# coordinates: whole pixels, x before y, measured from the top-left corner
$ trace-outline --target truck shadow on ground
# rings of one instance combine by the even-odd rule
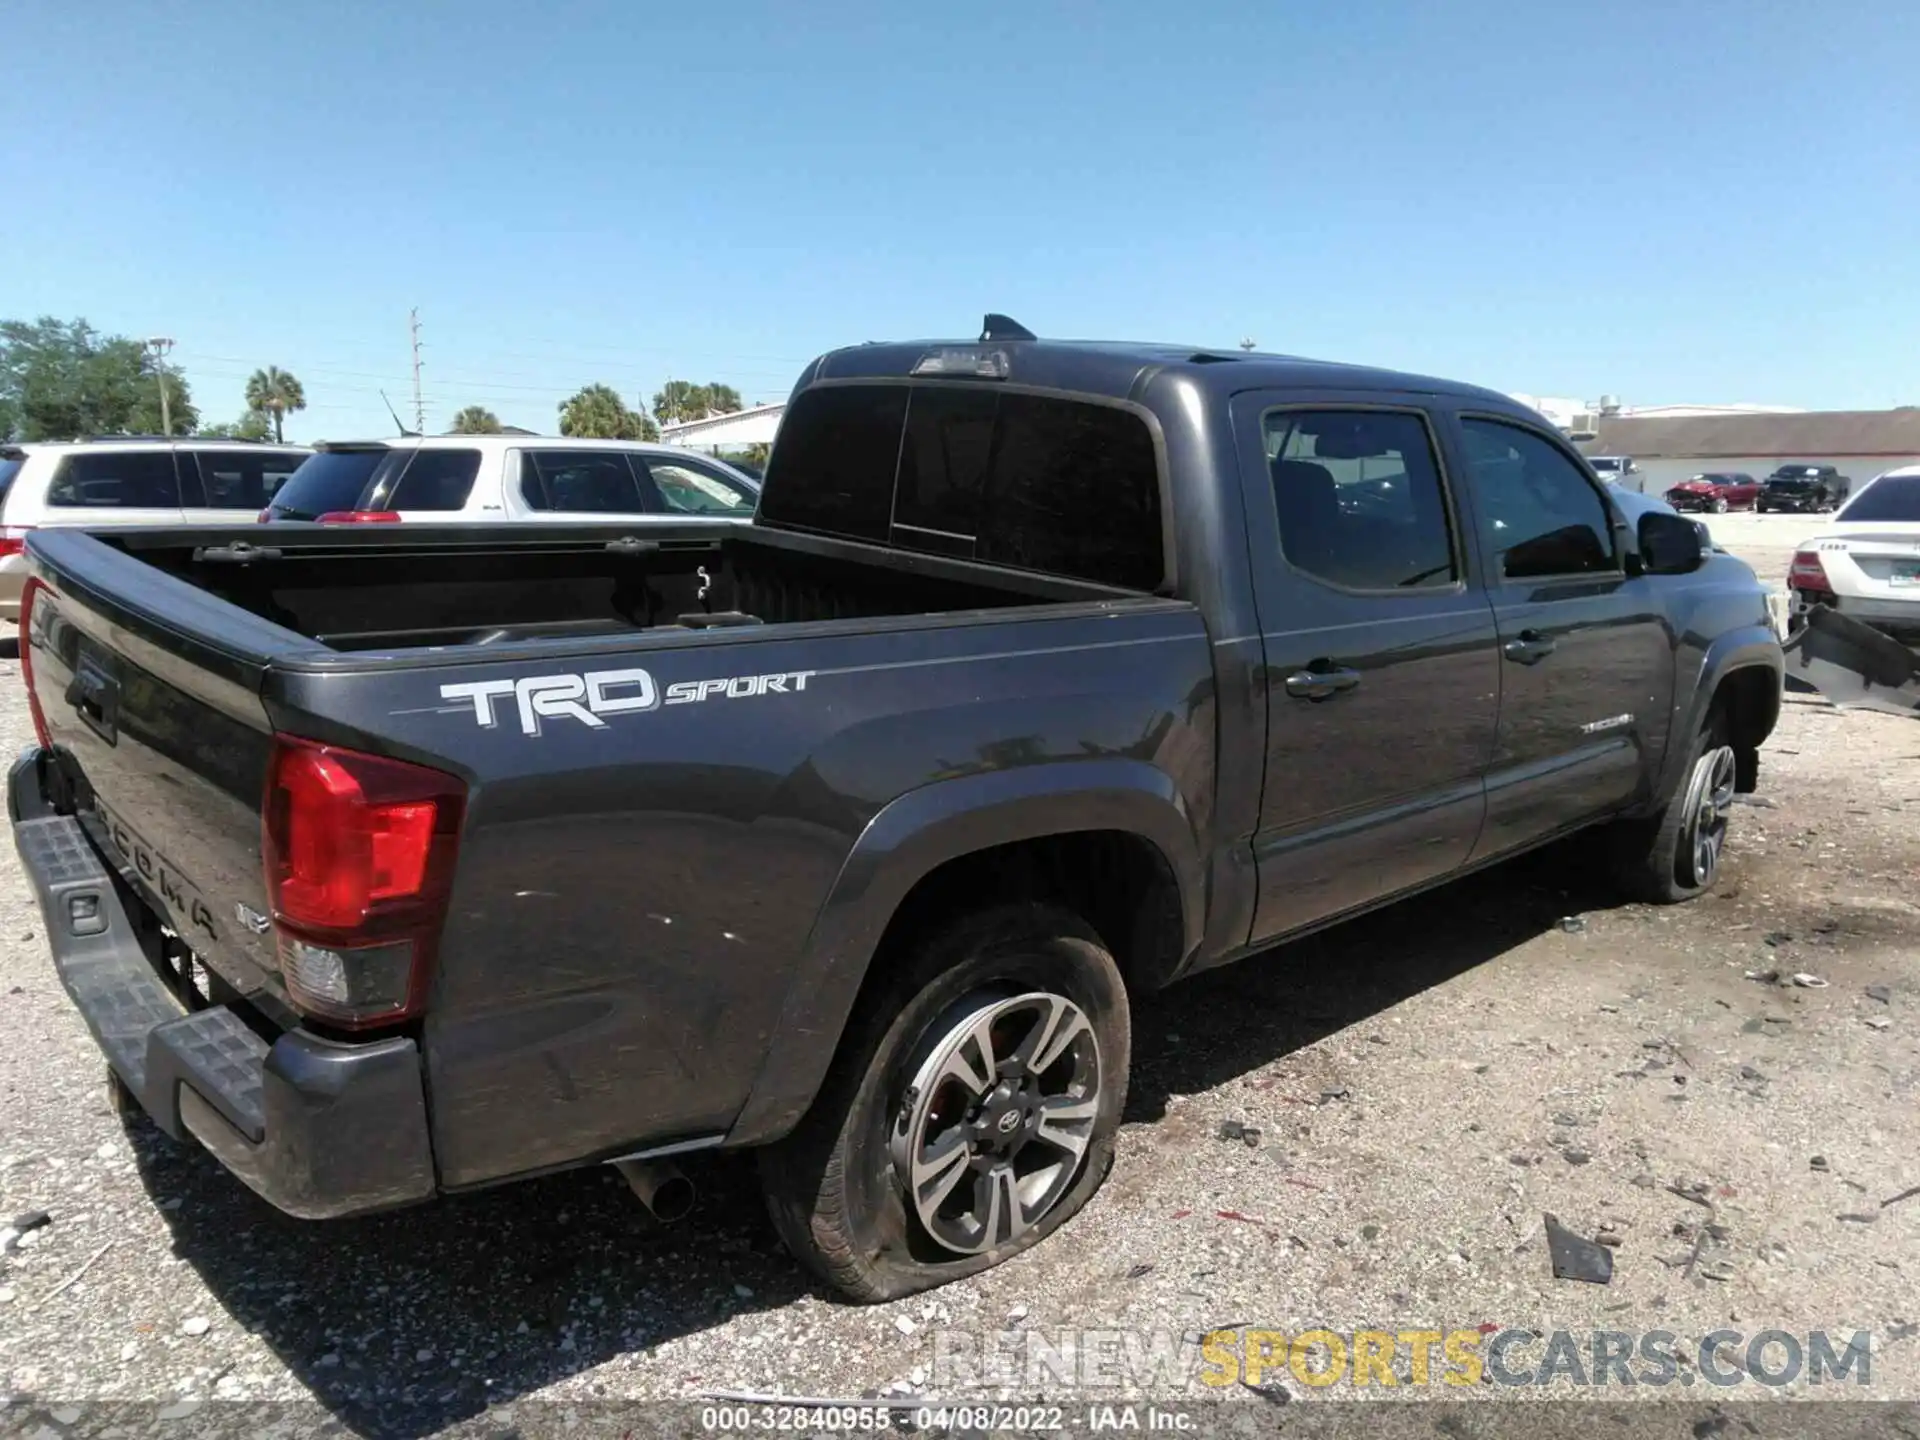
[[[744,1373],[710,1350],[680,1362],[659,1347],[753,1311],[774,1310],[823,1293],[783,1252],[761,1210],[750,1159],[720,1155],[687,1166],[703,1197],[692,1218],[671,1229],[654,1223],[614,1173],[603,1167],[503,1187],[384,1216],[309,1225],[267,1207],[196,1147],[171,1145],[143,1119],[131,1123],[143,1180],[171,1226],[173,1250],[198,1272],[233,1324],[254,1334],[341,1422],[366,1435],[422,1435],[614,1361],[579,1400],[645,1390],[687,1395],[749,1383],[779,1356],[741,1354]],[[1560,915],[1615,902],[1577,858],[1555,848],[1185,983],[1141,1008],[1130,1122],[1163,1115],[1167,1096],[1225,1083],[1499,955],[1552,926]],[[243,1360],[232,1372],[254,1394]]]

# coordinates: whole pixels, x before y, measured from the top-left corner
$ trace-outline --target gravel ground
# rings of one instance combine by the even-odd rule
[[[1038,1250],[975,1280],[884,1308],[844,1306],[809,1283],[778,1249],[741,1160],[690,1165],[704,1199],[683,1226],[658,1227],[605,1169],[554,1177],[370,1220],[307,1224],[280,1217],[198,1151],[171,1145],[142,1121],[124,1129],[106,1105],[101,1059],[55,979],[11,847],[0,860],[0,1218],[44,1208],[53,1219],[0,1264],[0,1390],[74,1400],[315,1399],[353,1428],[375,1428],[407,1401],[413,1430],[498,1414],[502,1401],[697,1396],[717,1388],[825,1396],[928,1389],[940,1333],[1091,1328],[1184,1332],[1246,1322],[1289,1331],[1476,1327],[1875,1332],[1871,1395],[1920,1396],[1920,1197],[1884,1205],[1920,1182],[1920,965],[1920,728],[1791,695],[1717,895],[1670,910],[1619,904],[1595,881],[1580,846],[1547,851],[1184,986],[1136,1012],[1136,1077],[1115,1173],[1079,1220]],[[1610,1286],[1551,1278],[1542,1212],[1584,1235],[1617,1239]],[[1804,521],[1719,516],[1713,527],[1777,579]],[[0,663],[0,739],[17,748],[31,733],[12,659]],[[1221,1137],[1225,1121],[1258,1128],[1255,1143]],[[1819,989],[1750,977],[1816,975]],[[1711,1210],[1666,1187],[1703,1187]]]

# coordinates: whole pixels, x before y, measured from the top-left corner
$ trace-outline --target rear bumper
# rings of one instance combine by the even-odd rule
[[[291,1029],[269,1044],[225,1005],[187,1011],[149,961],[127,909],[131,899],[75,818],[52,813],[42,782],[42,752],[28,750],[9,773],[9,813],[22,864],[40,905],[56,971],[111,1066],[162,1130],[177,1138],[190,1133],[240,1179],[276,1207],[300,1218],[324,1218],[390,1208],[431,1197],[435,1187],[418,1048],[408,1037],[347,1046]]]

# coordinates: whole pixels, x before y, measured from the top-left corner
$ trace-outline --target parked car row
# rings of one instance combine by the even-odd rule
[[[670,446],[582,439],[491,436],[448,436],[297,446],[198,438],[123,437],[0,445],[0,620],[17,621],[26,573],[25,538],[32,530],[53,526],[137,526],[232,523],[236,520],[372,523],[408,520],[558,522],[588,518],[640,525],[698,519],[746,521],[757,506],[759,482],[725,463]]]

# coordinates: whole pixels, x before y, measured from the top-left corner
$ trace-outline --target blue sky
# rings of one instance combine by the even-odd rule
[[[1006,310],[1040,333],[1232,344],[1410,368],[1532,393],[1653,403],[1752,401],[1843,408],[1920,402],[1920,5],[1660,0],[1411,3],[784,4],[742,0],[683,6],[485,0],[267,5],[11,2],[1,15],[0,316],[82,315],[111,332],[168,334],[208,419],[237,416],[245,373],[271,361],[300,375],[312,405],[289,434],[333,438],[390,429],[377,390],[408,405],[407,309],[421,308],[430,427],[470,402],[544,431],[566,392],[601,380],[635,400],[670,375],[732,382],[749,400],[779,398],[813,353],[859,340],[970,333],[986,309]]]

